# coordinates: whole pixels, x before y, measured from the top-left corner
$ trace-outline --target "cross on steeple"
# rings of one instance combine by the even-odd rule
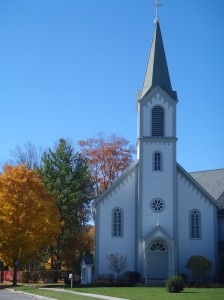
[[[155,23],[159,22],[158,11],[159,7],[160,7],[164,6],[158,2],[158,0],[156,0],[156,1],[153,5],[156,9],[156,17],[154,21]]]

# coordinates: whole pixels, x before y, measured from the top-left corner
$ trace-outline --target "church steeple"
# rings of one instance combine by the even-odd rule
[[[172,90],[172,88],[169,73],[165,54],[160,26],[158,17],[155,20],[155,28],[153,37],[147,66],[143,85],[141,97],[144,97],[146,93],[154,87],[159,86],[163,89],[175,100],[177,100],[177,96],[176,92]]]

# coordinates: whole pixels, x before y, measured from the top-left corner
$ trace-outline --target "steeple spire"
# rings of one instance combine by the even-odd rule
[[[176,92],[172,90],[171,82],[170,80],[164,48],[163,43],[160,27],[158,15],[158,7],[160,4],[156,0],[156,11],[155,28],[153,37],[147,66],[141,96],[143,97],[148,91],[157,86],[159,86],[167,92],[173,99],[177,100]]]

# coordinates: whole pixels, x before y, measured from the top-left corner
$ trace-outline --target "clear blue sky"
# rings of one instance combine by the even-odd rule
[[[10,152],[17,145],[23,146],[28,140],[38,147],[52,147],[59,138],[70,138],[77,146],[77,140],[95,136],[100,130],[107,135],[114,133],[125,137],[135,144],[137,128],[135,93],[142,86],[154,25],[155,10],[152,6],[154,0],[0,0],[0,163],[10,158]],[[177,91],[179,99],[177,114],[177,161],[188,171],[224,168],[224,97],[223,93],[224,81],[224,0],[162,0],[163,6],[159,11],[161,28],[173,89]]]

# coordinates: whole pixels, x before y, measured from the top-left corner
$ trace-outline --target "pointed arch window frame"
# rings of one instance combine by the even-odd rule
[[[112,237],[115,238],[123,238],[123,234],[124,218],[124,213],[122,208],[120,207],[114,207],[112,211]]]
[[[158,104],[157,104],[153,106],[151,110],[151,136],[154,137],[164,137],[165,135],[165,111],[164,107]]]
[[[193,240],[201,240],[202,238],[201,220],[201,212],[197,209],[191,209],[189,213],[189,229],[190,239]]]

